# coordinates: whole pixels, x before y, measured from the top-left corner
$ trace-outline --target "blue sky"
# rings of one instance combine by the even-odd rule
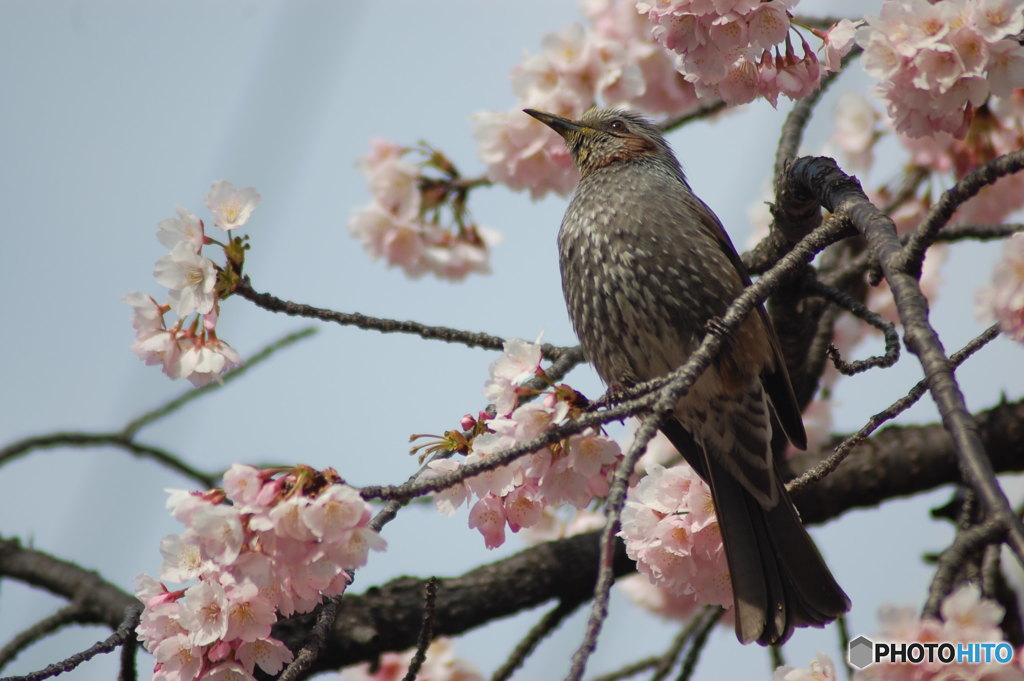
[[[410,145],[421,139],[445,151],[467,176],[482,172],[471,134],[470,113],[515,106],[507,75],[525,49],[537,51],[542,35],[578,18],[574,2],[393,1],[388,3],[251,1],[131,3],[117,0],[6,1],[0,5],[0,279],[5,332],[0,341],[0,441],[60,430],[111,430],[184,390],[133,356],[129,308],[119,299],[131,289],[163,295],[152,277],[153,262],[165,252],[155,238],[156,225],[181,205],[210,220],[202,201],[213,179],[256,186],[264,198],[246,228],[253,243],[246,266],[256,289],[323,307],[533,339],[541,329],[553,344],[575,343],[562,302],[554,240],[566,200],[553,196],[539,203],[501,188],[480,190],[470,200],[476,220],[505,234],[493,257],[493,273],[458,285],[425,278],[416,282],[369,259],[347,230],[347,219],[370,198],[354,163],[375,135]],[[409,433],[442,431],[483,406],[481,388],[494,353],[347,328],[322,328],[321,332],[241,380],[142,432],[141,440],[171,449],[201,467],[220,470],[236,460],[334,466],[354,484],[401,482],[415,467],[407,453]],[[64,449],[35,453],[0,470],[0,532],[98,571],[127,590],[135,573],[157,571],[159,538],[178,529],[164,510],[165,489],[186,486],[176,475],[117,451]],[[886,600],[920,604],[931,572],[919,560],[923,552],[941,550],[952,537],[947,526],[928,520],[926,510],[946,498],[943,492],[889,504],[881,511],[858,511],[813,532],[853,600],[852,632],[873,632],[877,607]],[[786,102],[776,111],[763,103],[670,136],[694,187],[742,244],[749,229],[747,211],[762,196]],[[391,548],[358,575],[357,591],[400,574],[453,575],[520,548],[517,538],[490,553],[461,516],[449,520],[426,507],[407,509],[385,531]],[[999,247],[968,244],[952,254],[934,317],[949,351],[981,331],[971,302]],[[618,597],[591,671],[604,671],[663,648],[675,627],[630,611]],[[921,378],[917,363],[909,356],[896,369],[839,383],[836,430],[853,430]],[[1020,394],[1020,348],[1002,341],[961,371],[969,406],[980,409]],[[232,299],[221,310],[222,335],[244,355],[305,324]],[[716,633],[697,678],[769,678],[767,655],[757,647],[739,648],[729,630]],[[538,613],[509,619],[456,642],[456,648],[487,672],[495,669]],[[7,582],[0,597],[0,640],[59,607],[57,600]],[[582,632],[579,616],[540,649],[522,678],[560,678]],[[107,635],[95,628],[58,635],[28,650],[5,672],[24,674]],[[867,82],[857,68],[827,98],[809,133],[806,151],[819,151],[828,136],[828,114],[838,92]],[[820,649],[836,654],[832,631],[799,633],[786,654],[802,666]],[[592,397],[603,391],[590,369],[577,369],[569,382]],[[110,678],[113,659],[96,661],[66,679]],[[927,399],[905,416],[907,421],[935,421],[935,406]]]

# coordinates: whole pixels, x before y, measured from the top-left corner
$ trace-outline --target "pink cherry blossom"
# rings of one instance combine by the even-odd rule
[[[410,150],[383,139],[372,139],[371,144],[371,153],[358,161],[357,166],[367,179],[374,199],[385,211],[400,218],[415,219],[419,214],[421,202],[419,187],[420,171],[414,164],[404,160],[404,155]]]
[[[457,657],[451,640],[443,637],[434,640],[426,650],[426,658],[416,678],[420,681],[483,681],[484,678],[472,664]],[[365,663],[341,671],[341,681],[401,681],[406,675],[415,652],[411,650],[403,653],[384,652],[372,665]]]
[[[157,261],[153,272],[157,282],[169,288],[169,302],[172,310],[180,316],[184,316],[197,312],[204,314],[211,310],[215,301],[214,287],[216,283],[216,268],[211,260],[196,253],[189,242],[183,240],[170,253]]]
[[[164,323],[164,315],[167,309],[155,301],[152,297],[136,291],[126,295],[123,300],[133,307],[133,327],[140,337],[160,331],[166,330]]]
[[[165,560],[160,571],[161,580],[177,583],[185,583],[191,580],[199,578],[203,571],[211,567],[205,559],[198,536],[194,532],[183,535],[169,535],[161,541],[160,550]]]
[[[457,281],[472,273],[489,273],[488,249],[500,240],[498,233],[468,222],[463,193],[452,192],[444,187],[461,179],[448,160],[426,145],[416,149],[399,146],[385,140],[371,140],[371,152],[356,164],[367,178],[373,199],[372,203],[355,213],[349,223],[350,230],[374,259],[382,258],[391,266],[400,267],[407,276],[414,278],[430,273],[440,278]],[[449,208],[455,228],[442,226],[438,217],[442,206]],[[427,158],[417,165],[406,158],[413,153],[422,153]],[[440,171],[442,178],[433,177]]]
[[[496,548],[504,543],[506,518],[505,511],[500,498],[493,495],[487,495],[478,500],[470,510],[469,519],[469,527],[477,529],[484,536],[486,548],[491,549]]]
[[[236,504],[242,507],[255,503],[256,498],[265,480],[258,470],[250,466],[235,463],[225,472],[223,478],[225,495]]]
[[[517,108],[507,113],[491,111],[479,112],[473,115],[473,135],[477,143],[479,156],[486,165],[488,178],[515,190],[529,189],[532,199],[538,199],[552,191],[566,196],[578,182],[578,172],[562,139],[553,130],[541,125]],[[583,111],[553,112],[577,116]]]
[[[960,586],[944,599],[940,607],[943,619],[921,619],[912,607],[884,606],[880,614],[881,632],[871,637],[875,642],[990,642],[1003,640],[1004,636],[999,627],[1004,612],[1002,606],[983,596],[977,585],[968,583]],[[912,681],[938,681],[946,679],[1022,679],[1024,675],[1013,666],[994,663],[970,663],[954,661],[950,664],[926,661],[917,665],[885,662],[873,665],[858,673],[856,677],[862,681],[905,679]]]
[[[866,70],[882,81],[878,89],[887,103],[887,109],[899,132],[914,137],[926,137],[942,131],[960,139],[965,137],[975,112],[991,94],[1008,97],[1012,89],[1024,85],[1024,47],[1011,38],[1023,21],[1024,6],[1011,7],[999,2],[987,3],[982,7],[966,0],[951,0],[935,4],[922,0],[885,0],[878,17],[867,17],[867,24],[858,31],[857,41],[865,50],[863,63]]]
[[[685,620],[691,618],[699,609],[701,605],[694,594],[690,593],[682,594],[670,589],[652,583],[646,575],[636,574],[616,581],[616,587],[622,590],[634,604],[648,611],[668,619],[679,620]]]
[[[249,673],[239,664],[235,662],[228,662],[213,666],[202,678],[202,681],[255,681],[255,677]]]
[[[202,386],[219,379],[226,372],[242,365],[243,361],[233,347],[216,337],[204,339],[191,338],[191,343],[182,351],[179,360],[179,367],[180,376],[187,379],[195,386]]]
[[[161,244],[172,250],[176,248],[179,243],[187,242],[195,253],[199,253],[204,244],[205,238],[202,221],[189,211],[179,205],[176,209],[179,217],[166,219],[159,222],[157,237]]]
[[[772,681],[836,681],[837,677],[834,664],[830,657],[824,653],[819,652],[816,658],[807,669],[793,667],[786,665],[777,668],[772,676]]]
[[[653,583],[679,594],[693,594],[701,604],[731,605],[732,597],[720,531],[712,513],[713,505],[704,482],[684,463],[668,469],[655,464],[648,468],[646,476],[630,491],[622,516],[622,528],[619,534],[624,540],[628,555],[636,561],[640,573],[648,576]]]
[[[180,622],[190,633],[190,641],[197,646],[207,645],[225,637],[228,625],[228,604],[225,590],[219,583],[211,581],[203,581],[188,588],[180,604]]]
[[[246,642],[250,642],[268,638],[273,624],[277,619],[274,606],[269,599],[259,593],[257,586],[248,580],[227,589],[228,611],[228,628],[222,639],[236,639]]]
[[[866,97],[854,91],[849,91],[840,96],[833,113],[834,130],[832,140],[844,153],[848,166],[853,170],[868,170],[873,162],[873,148],[880,134],[879,123],[879,116]]]
[[[235,654],[238,660],[246,671],[251,674],[257,665],[265,673],[275,675],[282,669],[284,665],[292,661],[294,655],[283,643],[275,639],[268,637],[242,643],[238,648]]]
[[[326,541],[333,541],[341,537],[348,531],[360,524],[366,511],[365,504],[356,490],[348,486],[334,485],[323,492],[309,505],[303,510],[303,519],[316,538]]]
[[[993,270],[991,284],[979,291],[977,298],[979,314],[984,317],[997,320],[1002,332],[1017,342],[1024,343],[1024,234],[1017,234],[1006,241],[1002,257]]]
[[[206,205],[216,217],[215,224],[225,230],[229,230],[244,225],[249,219],[254,209],[260,200],[260,195],[253,187],[237,188],[231,183],[225,180],[218,180],[213,183],[205,201]]]
[[[196,536],[202,543],[204,553],[224,565],[232,563],[238,556],[242,548],[244,537],[241,514],[235,507],[219,505],[205,505],[195,511],[190,524]]]
[[[677,53],[677,68],[702,98],[720,98],[728,104],[742,104],[761,95],[775,106],[779,93],[795,100],[804,97],[818,87],[821,71],[818,59],[805,40],[801,39],[802,52],[798,57],[793,49],[789,11],[795,3],[790,0],[766,0],[762,2],[705,2],[689,0],[671,0],[664,2],[637,2],[636,7],[651,23],[653,37],[668,50]],[[852,46],[850,25],[843,22],[832,36],[819,31],[814,32],[825,41],[829,68],[838,68],[838,61]]]
[[[856,33],[862,22],[856,22],[849,19],[841,19],[826,32],[823,38],[823,45],[824,53],[822,61],[826,71],[835,72],[840,71],[842,58],[848,54],[855,44]]]
[[[439,492],[435,492],[433,496],[437,510],[442,513],[449,516],[454,515],[457,509],[469,501],[471,493],[465,482],[460,482]],[[434,477],[456,471],[461,467],[460,463],[451,459],[435,459],[427,463],[427,467],[420,476],[422,480],[429,480]]]
[[[157,645],[153,651],[154,656],[162,666],[161,670],[168,679],[179,679],[183,681],[191,681],[198,678],[203,661],[203,652],[201,647],[194,645],[185,634],[178,634],[164,639]]]
[[[177,519],[188,527],[180,537],[167,538],[160,547],[165,556],[164,576],[198,581],[177,592],[150,578],[139,578],[137,595],[146,603],[137,632],[145,647],[158,656],[154,679],[197,678],[189,665],[200,659],[203,678],[251,678],[256,666],[273,675],[292,657],[290,651],[269,635],[278,615],[310,611],[326,596],[341,594],[351,580],[349,570],[365,563],[369,550],[384,550],[385,542],[370,526],[369,506],[330,469],[320,472],[304,467],[263,471],[235,464],[224,488],[197,494],[174,490],[167,504]],[[311,512],[313,526],[326,529],[318,534],[296,532],[303,520],[302,510]],[[292,502],[296,497],[308,500],[305,505]],[[342,532],[334,531],[338,524],[348,527]],[[240,509],[242,498],[247,499],[244,512]],[[282,506],[284,513],[273,513]],[[328,499],[318,504],[321,495]]]

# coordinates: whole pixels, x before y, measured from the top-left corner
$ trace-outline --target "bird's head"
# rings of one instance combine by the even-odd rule
[[[679,165],[659,129],[652,123],[638,114],[623,109],[594,107],[586,111],[577,121],[532,109],[523,110],[528,114],[550,127],[563,137],[581,174],[585,176],[590,172],[617,162],[626,162],[649,158],[666,162],[680,174]]]

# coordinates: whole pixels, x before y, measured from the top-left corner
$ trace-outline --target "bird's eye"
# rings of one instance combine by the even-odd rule
[[[626,125],[622,120],[618,119],[613,119],[609,124],[610,129],[614,131],[621,132],[626,130]]]

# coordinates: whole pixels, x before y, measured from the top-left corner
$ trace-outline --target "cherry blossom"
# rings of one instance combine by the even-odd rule
[[[996,320],[999,324],[1002,332],[1017,342],[1024,343],[1024,234],[1017,234],[1006,241],[1002,257],[993,270],[991,284],[979,291],[977,298],[978,311],[981,316]]]
[[[184,208],[177,207],[178,217],[160,221],[157,237],[171,251],[156,262],[153,274],[157,282],[169,288],[167,304],[137,292],[130,293],[124,300],[133,307],[133,325],[137,335],[131,349],[148,365],[161,365],[165,374],[173,379],[185,378],[198,387],[222,378],[223,374],[244,363],[235,349],[216,335],[220,298],[236,281],[244,257],[246,237],[232,237],[226,245],[205,236],[203,221]],[[227,229],[241,225],[247,220],[259,197],[252,188],[237,190],[228,182],[221,180],[214,183],[206,202],[224,219],[233,221]],[[228,263],[223,270],[201,252],[205,245],[224,249]],[[175,312],[180,318],[169,325],[163,318],[169,310]]]
[[[880,135],[879,122],[880,117],[867,98],[858,92],[850,91],[840,96],[836,104],[833,115],[834,131],[832,137],[833,143],[842,151],[851,170],[867,170],[873,165],[873,151],[875,143]]]
[[[350,230],[374,259],[384,259],[388,265],[400,267],[408,277],[417,278],[427,273],[453,281],[464,279],[469,273],[489,273],[488,253],[490,248],[501,240],[496,232],[469,222],[465,204],[466,189],[455,187],[461,178],[455,168],[441,153],[424,146],[417,148],[402,147],[386,140],[373,139],[370,154],[359,159],[357,166],[367,179],[374,200],[353,215],[349,222]],[[439,215],[442,207],[449,207],[454,228],[442,226]],[[424,160],[419,163],[410,162],[409,156],[422,153]],[[428,170],[442,175],[435,178]]]
[[[711,3],[700,0],[668,0],[661,2],[640,0],[635,3],[638,11],[649,19],[654,38],[666,49],[676,53],[676,66],[701,98],[719,98],[731,105],[747,103],[760,95],[775,106],[780,93],[792,99],[802,98],[817,89],[822,71],[818,58],[805,39],[799,38],[800,50],[798,55],[791,31],[790,13],[796,0],[767,0],[760,2]],[[823,40],[827,70],[837,70],[842,57],[852,48],[853,25],[848,20],[839,22],[827,32],[811,31]]]
[[[549,511],[565,504],[581,510],[594,500],[606,496],[609,488],[609,477],[621,458],[621,451],[615,441],[599,430],[587,429],[562,441],[540,449],[507,464],[479,473],[435,494],[435,504],[439,512],[451,515],[463,504],[470,504],[469,526],[481,532],[488,548],[500,546],[505,540],[505,527],[515,532],[550,522]],[[424,481],[457,471],[463,466],[485,462],[513,447],[541,435],[555,425],[569,421],[582,413],[578,392],[565,385],[553,386],[531,402],[518,406],[518,384],[535,376],[546,377],[539,365],[541,358],[540,339],[532,343],[516,339],[505,343],[504,352],[491,366],[484,393],[496,404],[497,416],[483,411],[478,418],[464,417],[461,424],[468,432],[451,441],[458,444],[453,448],[446,439],[434,447],[466,455],[463,461],[443,457],[429,461],[420,476]]]
[[[772,681],[836,681],[837,677],[834,664],[831,658],[824,653],[819,652],[815,659],[811,663],[808,669],[796,668],[786,665],[777,668],[772,676]]]
[[[423,665],[416,677],[417,681],[483,681],[484,677],[479,672],[471,663],[456,657],[451,639],[442,637],[434,640],[427,649]],[[341,681],[401,681],[408,671],[415,652],[411,650],[403,653],[388,652],[383,654],[372,665],[365,663],[341,671]]]
[[[589,25],[575,23],[543,36],[540,53],[530,54],[511,73],[511,83],[520,105],[507,112],[484,111],[474,115],[474,133],[481,158],[487,165],[487,178],[516,190],[529,190],[532,198],[537,199],[552,191],[566,196],[577,183],[578,173],[561,138],[551,130],[522,113],[524,107],[536,108],[575,119],[598,102],[637,107],[654,114],[679,115],[693,110],[698,103],[694,86],[675,70],[674,58],[652,38],[651,25],[638,14],[633,0],[590,0],[583,5]]]
[[[898,131],[912,137],[926,137],[943,131],[957,138],[965,138],[975,112],[984,104],[990,95],[1009,96],[1012,89],[1024,86],[1024,48],[1013,38],[1024,26],[1024,5],[1000,1],[979,3],[975,0],[949,0],[935,4],[922,0],[886,0],[877,16],[870,16],[857,33],[857,42],[865,51],[863,62],[866,71],[881,81],[878,91],[886,102],[889,115]]]
[[[225,230],[230,230],[243,225],[249,220],[254,209],[260,200],[260,195],[253,187],[237,188],[230,182],[223,180],[218,180],[213,183],[204,203],[216,217],[215,224]]]
[[[293,658],[289,649],[270,635],[277,616],[312,610],[323,597],[343,593],[351,579],[350,571],[364,564],[368,550],[384,550],[385,542],[369,527],[370,509],[355,490],[344,485],[334,470],[318,471],[304,467],[263,471],[235,463],[225,476],[225,487],[202,493],[171,491],[167,507],[186,528],[183,534],[165,538],[160,547],[164,558],[161,579],[189,585],[175,591],[149,577],[140,576],[136,593],[145,605],[138,629],[139,639],[158,659],[153,679],[251,678],[257,667],[272,675]]]
[[[170,288],[169,303],[173,311],[182,317],[196,312],[204,314],[212,310],[215,300],[213,289],[216,283],[216,268],[211,260],[196,253],[188,240],[177,244],[171,252],[157,261],[154,271],[154,276],[158,283]]]
[[[178,217],[162,220],[158,225],[157,237],[161,244],[172,250],[181,242],[186,242],[190,244],[194,252],[198,253],[201,249],[205,242],[203,222],[192,213],[181,206],[177,207]]]
[[[484,397],[492,402],[499,414],[507,414],[513,410],[518,400],[515,387],[537,374],[542,356],[540,342],[542,334],[532,343],[517,339],[512,339],[504,342],[504,351],[491,365],[488,379],[484,387]]]
[[[714,514],[709,489],[689,466],[681,464],[668,468],[655,464],[647,468],[647,474],[631,489],[622,514],[622,528],[619,534],[625,542],[628,556],[637,562],[638,571],[656,584],[680,595],[693,595],[700,604],[731,605],[732,595],[721,535]]]
[[[871,638],[877,642],[981,642],[1000,641],[1005,638],[999,627],[1005,610],[998,603],[983,596],[977,585],[968,583],[960,586],[943,600],[940,609],[942,620],[918,617],[915,608],[887,606],[880,613],[881,631]],[[1024,673],[1014,666],[994,663],[971,664],[956,661],[950,664],[925,662],[917,665],[884,662],[867,667],[856,675],[857,681],[928,681],[953,678],[969,680],[994,679],[1024,679]]]

